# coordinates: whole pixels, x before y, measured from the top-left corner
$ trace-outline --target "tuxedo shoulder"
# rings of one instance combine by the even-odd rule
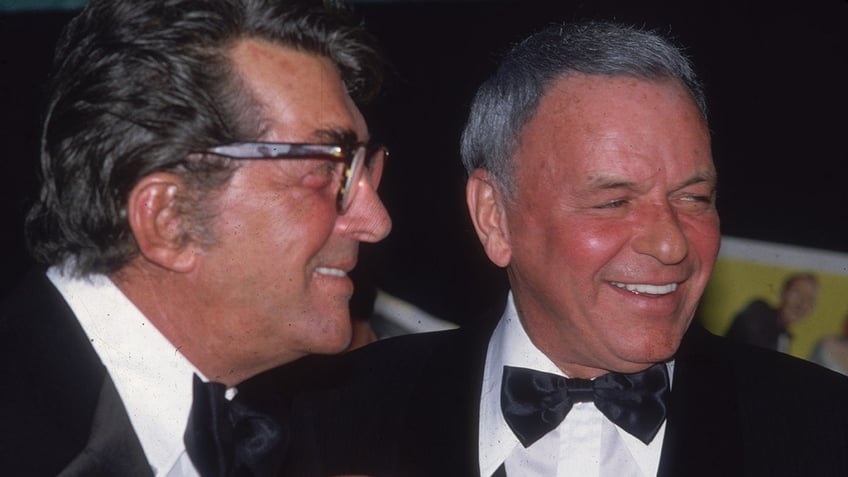
[[[773,351],[734,342],[694,327],[687,334],[675,361],[667,433],[663,452],[664,458],[676,471],[662,475],[741,475],[737,469],[746,468],[744,475],[793,476],[808,475],[848,476],[848,458],[844,452],[848,445],[848,379],[809,362]],[[697,469],[687,468],[684,473],[675,467],[688,467],[690,462],[699,462]]]
[[[446,461],[458,461],[457,453],[464,454],[464,444],[448,444],[442,428],[450,428],[453,439],[471,432],[457,423],[471,422],[476,413],[482,371],[475,365],[477,357],[485,355],[485,345],[481,348],[473,344],[487,342],[487,338],[460,329],[401,336],[382,340],[351,352],[333,356],[309,356],[260,376],[267,384],[256,389],[256,379],[249,380],[248,403],[262,410],[288,409],[287,425],[293,438],[289,445],[285,465],[288,475],[423,475],[417,466],[421,457],[428,461],[436,454]],[[313,465],[320,467],[320,471],[303,471]],[[243,386],[239,385],[239,397],[243,396]]]
[[[722,363],[734,373],[741,388],[750,390],[757,395],[770,394],[776,400],[785,399],[806,403],[825,402],[848,402],[848,377],[832,371],[806,360],[775,351],[740,343],[710,334],[704,336],[710,343],[709,347]],[[844,406],[846,415],[848,413],[848,406]]]
[[[270,388],[276,388],[276,393],[299,394],[346,387],[368,386],[371,380],[385,381],[397,376],[416,374],[421,367],[448,359],[457,349],[461,349],[465,333],[459,329],[406,335],[384,339],[353,351],[335,355],[311,355],[260,374],[239,385],[239,394],[267,394]]]
[[[364,347],[358,349],[347,354],[346,358],[356,364],[369,364],[373,362],[377,362],[389,367],[404,367],[425,360],[444,358],[450,358],[472,339],[471,333],[463,328],[443,331],[410,334],[383,339]]]
[[[771,396],[775,402],[784,402],[787,406],[798,405],[808,406],[823,413],[827,411],[835,415],[841,415],[848,426],[848,377],[805,360],[774,351],[753,347],[738,350],[740,367],[739,380],[750,389],[757,389],[759,393]]]

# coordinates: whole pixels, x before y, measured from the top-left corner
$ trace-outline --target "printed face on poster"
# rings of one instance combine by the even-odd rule
[[[801,273],[809,273],[815,276],[818,286],[809,313],[787,326],[792,337],[788,350],[790,354],[807,359],[822,338],[843,335],[845,321],[848,317],[848,254],[724,236],[720,252],[713,275],[705,291],[697,317],[706,328],[716,334],[724,335],[730,327],[735,316],[754,300],[762,300],[774,308],[779,308],[781,300],[781,292],[788,277]]]

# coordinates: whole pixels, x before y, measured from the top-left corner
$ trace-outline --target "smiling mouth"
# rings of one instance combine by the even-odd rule
[[[321,267],[316,268],[316,272],[322,275],[337,277],[343,277],[347,276],[347,272],[341,269],[335,268]]]
[[[664,285],[636,284],[631,284],[616,282],[609,282],[614,286],[628,291],[635,294],[644,295],[654,295],[656,296],[669,294],[673,292],[677,289],[678,285],[677,283],[672,283]]]

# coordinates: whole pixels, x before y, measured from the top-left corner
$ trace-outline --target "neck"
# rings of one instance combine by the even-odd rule
[[[205,297],[190,275],[174,272],[163,268],[145,264],[132,263],[109,277],[116,285],[174,347],[208,379],[232,387],[271,366],[256,360],[246,363],[233,344],[234,338],[223,329],[223,321],[217,315],[218,308],[210,297]]]

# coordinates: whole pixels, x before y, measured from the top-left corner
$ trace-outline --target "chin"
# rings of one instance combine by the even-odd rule
[[[652,336],[647,336],[637,342],[632,341],[625,344],[620,348],[619,357],[625,361],[637,365],[647,365],[670,360],[676,352],[680,344],[680,338],[666,335],[658,337]]]
[[[344,325],[340,325],[330,330],[326,333],[320,336],[320,341],[315,344],[317,349],[316,353],[321,354],[336,354],[347,350],[352,340],[353,335],[352,328],[348,320]]]
[[[315,354],[324,355],[337,354],[347,349],[352,338],[352,330],[350,324],[340,324],[326,322],[320,327],[313,327],[300,330],[299,335],[293,343],[290,339],[295,337],[290,335],[289,342],[297,350],[303,355],[308,355]]]
[[[351,337],[350,333],[345,335],[331,336],[326,336],[320,341],[314,342],[309,354],[316,354],[329,355],[341,353],[347,349],[351,341]]]

